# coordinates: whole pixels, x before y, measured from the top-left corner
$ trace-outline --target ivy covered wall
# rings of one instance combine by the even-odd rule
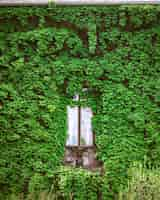
[[[105,200],[116,198],[116,192],[127,183],[127,169],[132,162],[145,160],[153,166],[160,166],[160,60],[160,6],[119,6],[109,7],[66,7],[44,8],[0,8],[0,143],[0,190],[2,195],[14,192],[22,192],[26,193],[50,188],[51,186],[57,199],[95,200],[99,198]],[[81,92],[84,85],[91,88],[86,101],[80,103],[92,107],[94,115],[93,122],[94,131],[96,135],[97,157],[104,162],[104,172],[103,176],[80,169],[69,169],[62,166],[67,129],[66,105],[73,105],[72,98],[75,92]]]

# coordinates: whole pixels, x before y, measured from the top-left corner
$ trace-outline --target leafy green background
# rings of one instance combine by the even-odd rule
[[[160,6],[109,6],[107,7],[53,7],[37,8],[33,7],[27,8],[0,8],[0,143],[0,192],[0,197],[4,199],[4,195],[14,192],[21,192],[25,193],[48,189],[52,186],[57,199],[69,199],[73,197],[77,200],[97,200],[102,194],[102,199],[116,199],[116,194],[127,182],[127,169],[132,162],[145,160],[153,166],[160,166],[160,31]],[[90,87],[90,92],[86,94],[87,100],[80,103],[92,107],[94,113],[93,126],[96,134],[97,158],[104,162],[104,172],[103,176],[80,169],[70,169],[62,167],[67,128],[66,105],[73,105],[72,98],[75,92],[81,93],[84,86]]]

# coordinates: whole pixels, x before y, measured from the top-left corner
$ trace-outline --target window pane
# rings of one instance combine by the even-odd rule
[[[87,107],[88,108],[81,108],[81,136],[80,143],[81,145],[85,145],[89,146],[93,145],[93,139],[92,124],[92,111],[91,109]]]
[[[78,107],[73,107],[67,106],[68,123],[68,136],[66,145],[71,146],[78,145]]]
[[[75,101],[79,101],[79,95],[77,93],[74,97],[73,95],[73,100]]]

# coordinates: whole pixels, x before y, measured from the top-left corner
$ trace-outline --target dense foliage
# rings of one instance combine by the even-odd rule
[[[153,169],[154,168],[143,167],[142,164],[140,164],[134,163],[133,166],[130,167],[128,171],[128,175],[130,176],[130,180],[129,180],[128,184],[124,190],[119,193],[119,200],[130,200],[128,199],[137,200],[146,200],[150,199],[159,200],[160,198],[160,170],[155,168]]]
[[[62,195],[58,198],[71,199],[72,194],[75,200],[85,199],[98,199],[96,192],[100,191],[103,200],[114,199],[119,189],[125,185],[127,180],[127,168],[134,161],[141,161],[145,159],[154,166],[160,165],[160,46],[160,6],[116,6],[114,7],[70,7],[47,8],[0,8],[0,15],[0,143],[0,182],[1,194],[16,192],[22,192],[26,193],[49,188],[54,179],[55,187],[59,186],[58,190]],[[66,105],[73,104],[71,97],[77,92],[81,93],[83,86],[90,88],[86,101],[80,102],[92,107],[94,114],[93,122],[94,132],[96,133],[97,157],[104,162],[104,173],[102,177],[82,170],[78,171],[61,169],[60,175],[56,175],[58,168],[62,165],[66,135]]]

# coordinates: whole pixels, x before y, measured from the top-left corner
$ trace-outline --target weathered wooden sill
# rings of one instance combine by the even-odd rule
[[[85,169],[87,169],[93,171],[101,171],[102,169],[102,162],[97,160],[96,155],[96,146],[66,146],[65,151],[64,161],[64,165],[66,165],[74,167],[81,167]]]

